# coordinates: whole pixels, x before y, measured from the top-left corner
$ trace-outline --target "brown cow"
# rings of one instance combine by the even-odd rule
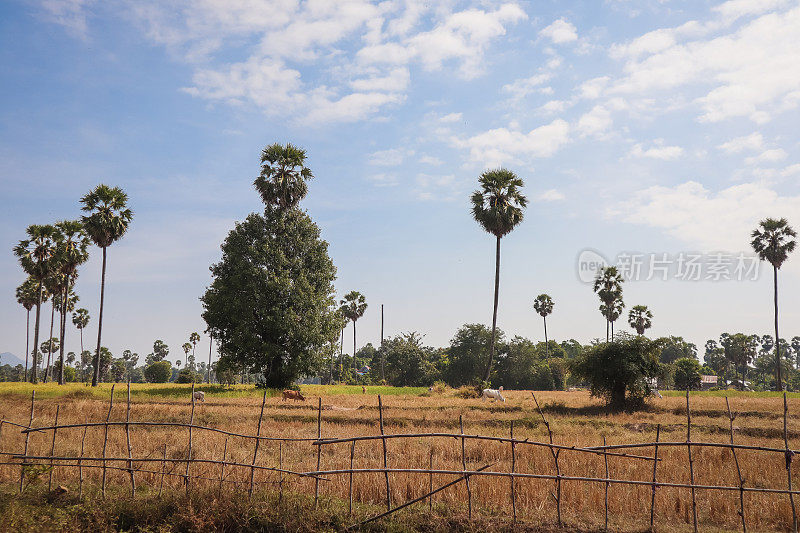
[[[283,391],[282,401],[284,400],[291,399],[299,401],[306,401],[302,394],[298,391],[290,390],[288,389]]]

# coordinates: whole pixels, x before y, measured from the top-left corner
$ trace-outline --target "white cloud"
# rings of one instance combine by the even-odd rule
[[[610,77],[606,76],[591,79],[586,81],[579,86],[580,98],[592,99],[596,99],[602,95],[603,91],[610,81]]]
[[[503,128],[499,128],[487,131],[463,140],[454,138],[453,143],[458,147],[468,149],[470,160],[491,167],[509,163],[517,162],[523,159],[550,157],[568,142],[570,128],[568,123],[561,119],[556,119],[550,123],[534,129],[527,133]]]
[[[439,121],[445,123],[452,123],[461,121],[463,117],[462,113],[450,113],[439,118]]]
[[[535,198],[537,201],[548,202],[560,201],[566,199],[565,195],[561,192],[555,189],[549,189],[537,195]]]
[[[42,0],[40,5],[43,11],[43,18],[48,21],[63,26],[68,32],[74,36],[85,40],[87,38],[88,26],[87,18],[89,14],[88,9],[94,2],[94,0]]]
[[[378,174],[373,174],[367,177],[368,180],[372,182],[375,186],[380,187],[392,187],[398,185],[398,177],[394,174],[380,173],[376,173]]]
[[[643,148],[643,144],[639,143],[635,144],[628,155],[634,157],[639,157],[663,160],[673,160],[682,156],[684,152],[683,148],[678,146],[668,146],[664,144],[663,140],[660,139],[655,141],[653,146],[647,149]]]
[[[351,81],[350,84],[353,89],[357,91],[364,91],[369,92],[374,91],[397,92],[403,92],[408,86],[410,82],[410,75],[407,68],[394,68],[385,76],[380,76],[364,78]]]
[[[631,198],[607,212],[608,216],[631,223],[658,228],[690,245],[703,247],[707,250],[749,251],[749,235],[755,225],[763,218],[789,216],[800,211],[800,196],[782,196],[762,183],[744,183],[713,193],[701,184],[692,180],[673,187],[654,186],[635,193]]]
[[[752,134],[735,138],[716,147],[727,153],[739,153],[748,150],[760,150],[764,148],[764,140],[762,134],[758,132],[751,133]]]
[[[761,163],[775,163],[786,158],[788,154],[782,149],[778,148],[776,149],[772,149],[766,150],[757,156],[749,157],[745,159],[746,164],[751,165]]]
[[[441,166],[444,162],[440,159],[434,156],[425,155],[419,158],[419,163],[435,166]]]
[[[510,93],[513,99],[518,100],[524,98],[536,90],[547,92],[546,89],[552,90],[550,87],[544,88],[540,87],[552,78],[552,73],[548,72],[542,72],[527,78],[517,80],[509,84],[504,85],[501,89],[505,92]]]
[[[576,26],[562,18],[555,21],[540,31],[539,36],[549,39],[556,44],[561,44],[576,41],[578,37]]]
[[[403,161],[407,154],[406,150],[398,149],[386,149],[388,150],[376,151],[369,155],[368,160],[368,164],[379,166],[399,166]]]
[[[567,108],[567,102],[560,100],[551,100],[546,103],[539,108],[542,112],[550,114],[559,113],[563,111]]]
[[[588,112],[582,115],[578,120],[577,129],[581,137],[592,136],[600,136],[606,132],[613,123],[610,112],[603,106],[597,105]]]

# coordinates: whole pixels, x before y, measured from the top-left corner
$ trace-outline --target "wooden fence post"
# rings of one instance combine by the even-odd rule
[[[266,400],[267,388],[265,387],[263,395],[261,409],[258,422],[256,440],[251,468],[249,489],[248,493],[248,497],[251,498],[252,496],[254,481],[255,466],[259,447],[260,443],[260,435],[264,408]]]
[[[391,510],[391,499],[389,479],[388,465],[387,454],[386,439],[382,437],[383,462],[385,478],[386,494],[386,501],[387,511]],[[384,426],[381,395],[378,395],[379,413],[379,423],[381,435],[384,435]]]
[[[603,453],[605,468],[605,480],[606,478],[605,487],[604,503],[605,515],[604,530],[608,532],[608,496],[610,483],[608,480],[610,479],[609,470],[608,459],[608,455],[605,449],[606,443],[606,439],[603,435],[603,441],[604,453]]]
[[[515,481],[515,475],[514,477],[516,460],[515,451],[514,430],[514,421],[512,420],[510,424],[511,453],[512,460],[511,467],[511,473],[510,480],[511,492],[512,514],[512,524],[516,524],[516,504]]]
[[[79,477],[79,498],[82,498],[83,475],[82,460],[84,453],[85,440],[88,428],[88,426],[84,426],[83,431],[82,439],[81,440],[80,457],[78,461]],[[86,421],[88,424],[88,419]]]
[[[655,502],[656,498],[657,478],[658,452],[658,448],[660,433],[660,424],[657,424],[657,430],[655,444],[653,464],[652,489],[651,499],[650,520],[650,532],[654,531]]]
[[[561,476],[559,463],[558,459],[560,454],[561,449],[555,450],[553,447],[553,435],[550,426],[543,413],[533,392],[532,395],[539,413],[547,430],[551,446],[549,448],[554,461],[556,473],[557,492],[554,498],[556,502],[557,512],[557,520],[559,527],[562,525],[561,512]]]
[[[353,491],[353,472],[352,472],[354,460],[355,441],[351,441],[350,454],[350,462],[349,483],[349,488],[348,492],[349,494],[349,499],[348,516],[352,515]]]
[[[57,428],[54,428],[50,453],[50,467],[48,485],[48,491],[52,491],[52,480],[54,467],[53,466],[53,461],[52,457],[54,456],[56,440]],[[58,421],[59,415],[60,405],[57,404],[54,426],[58,426]]]
[[[687,447],[689,464],[690,478],[690,482],[692,501],[693,528],[695,533],[697,533],[698,529],[695,491],[694,482],[694,477],[692,453],[691,442],[691,418],[689,400],[689,390],[687,387],[686,394],[687,420]]]
[[[221,497],[221,492],[222,492],[226,460],[227,454],[228,438],[230,438],[226,435],[224,444],[224,448],[221,467],[218,492],[218,498]]]
[[[193,423],[195,407],[194,387],[194,383],[193,381],[191,391],[191,411],[189,424],[188,445],[188,453],[184,478],[187,495],[189,491],[189,470],[192,458],[193,431]]]
[[[23,490],[24,479],[25,473],[25,464],[27,460],[26,457],[28,454],[28,449],[29,443],[30,433],[25,433],[24,456],[21,465],[19,488],[20,494]],[[31,396],[30,419],[28,426],[29,430],[32,426],[34,415],[35,391],[33,390]]]
[[[279,441],[279,498],[279,502],[282,502],[283,494],[283,460],[282,445],[283,441]]]
[[[321,422],[322,400],[319,396],[318,401],[317,433],[317,439],[321,441]],[[318,504],[319,492],[319,478],[315,476],[315,491],[314,508],[316,508]],[[319,471],[321,464],[321,454],[322,444],[317,445],[317,455],[316,470]]]
[[[743,533],[747,532],[744,510],[744,480],[742,476],[741,469],[739,464],[735,446],[734,445],[734,431],[733,422],[735,418],[730,409],[728,397],[725,397],[729,419],[731,450],[734,460],[738,476],[740,491],[739,490],[740,508],[738,512],[741,518]]]
[[[463,419],[462,415],[459,415],[459,423],[461,436],[461,447],[462,469],[465,473],[467,469],[466,464],[465,445],[465,441],[463,425]],[[471,490],[470,481],[469,477],[466,477],[465,480],[468,498],[468,517],[471,521],[472,515],[472,495]]]
[[[163,456],[161,464],[161,474],[159,488],[159,497],[161,497],[163,490],[163,485],[166,467],[167,447],[167,442],[165,441],[163,449]]]
[[[131,486],[131,494],[135,499],[136,493],[136,487],[133,467],[132,462],[132,448],[130,430],[130,414],[131,406],[130,385],[130,381],[127,384],[127,398],[126,421],[125,427],[127,448],[128,450],[128,461],[127,463]]]
[[[798,529],[798,523],[796,510],[792,488],[791,465],[794,453],[790,450],[788,442],[787,420],[788,414],[787,394],[784,391],[783,398],[784,407],[783,426],[783,433],[786,451],[785,454],[785,465],[787,473],[789,496],[792,510],[793,524],[793,529],[794,533],[797,533]]]
[[[102,477],[101,488],[103,497],[105,498],[106,490],[106,473],[107,475],[106,466],[107,463],[106,458],[106,453],[108,437],[108,423],[110,419],[113,406],[115,384],[112,384],[110,398],[110,403],[105,425],[104,426],[104,438],[102,454],[103,463],[102,470]]]
[[[432,447],[430,451],[429,462],[429,490],[428,503],[429,511],[432,511],[433,482],[433,472],[432,474],[433,466],[433,451]]]

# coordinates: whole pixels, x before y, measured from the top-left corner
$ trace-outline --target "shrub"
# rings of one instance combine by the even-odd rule
[[[169,381],[172,373],[172,367],[168,360],[159,361],[153,362],[145,367],[144,374],[145,379],[150,383],[165,383]]]
[[[683,390],[690,389],[695,389],[699,388],[701,380],[700,373],[701,366],[697,360],[688,358],[678,358],[674,364],[674,378],[675,388]]]

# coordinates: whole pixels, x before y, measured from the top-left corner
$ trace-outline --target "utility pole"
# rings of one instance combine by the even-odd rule
[[[384,306],[385,305],[381,304],[381,343],[380,347],[381,351],[381,380],[385,381],[384,363],[385,359],[384,346]]]

